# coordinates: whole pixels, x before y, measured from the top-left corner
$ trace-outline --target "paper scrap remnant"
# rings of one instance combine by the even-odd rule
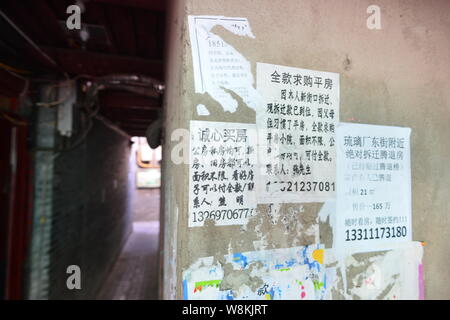
[[[395,127],[348,123],[341,123],[337,128],[337,166],[336,223],[334,244],[338,251],[349,252],[364,252],[384,250],[389,249],[398,242],[412,241],[411,216],[411,183],[410,160],[410,128]]]
[[[208,109],[207,109],[205,105],[202,104],[198,104],[197,107],[197,114],[200,116],[206,116],[210,115],[210,113]]]
[[[188,269],[183,272],[183,278],[184,298],[191,300],[197,299],[216,300],[228,300],[241,299],[264,300],[282,299],[291,300],[316,300],[327,299],[329,292],[329,286],[327,280],[327,272],[323,265],[324,251],[322,245],[311,245],[309,246],[288,248],[236,253],[224,256],[226,263],[223,267],[219,262],[214,263],[214,257],[201,258]]]
[[[251,70],[250,62],[240,53],[227,43],[219,36],[213,33],[212,30],[215,26],[221,26],[227,30],[239,36],[251,38],[255,38],[250,28],[249,21],[245,18],[240,18],[217,16],[189,16],[188,20],[193,62],[195,90],[198,94],[208,92],[212,98],[219,102],[222,106],[224,111],[235,112],[238,106],[238,102],[225,89],[232,91],[242,98],[249,108],[256,109],[259,99],[258,93],[254,87],[254,79]]]
[[[201,121],[190,121],[190,128],[189,186],[189,227],[203,226],[206,219],[213,219],[216,225],[228,225],[245,224],[251,216],[256,215],[255,173],[256,151],[256,130],[254,124]]]
[[[293,203],[326,201],[335,197],[335,129],[339,119],[339,74],[261,63],[257,63],[257,89],[262,97],[262,104],[256,111],[256,122],[258,133],[258,150],[259,163],[257,192],[258,196],[258,202],[264,203],[277,202],[289,202]]]
[[[423,265],[421,262],[418,267],[418,280],[419,300],[425,300],[425,296],[424,291],[425,291],[424,286]]]
[[[423,291],[421,291],[421,269],[423,253],[423,247],[419,241],[411,241],[402,243],[394,243],[391,250],[379,254],[363,260],[355,258],[358,254],[348,256],[346,260],[346,277],[352,276],[352,280],[349,289],[349,297],[353,299],[374,300],[374,299],[393,300],[415,300],[423,298]]]

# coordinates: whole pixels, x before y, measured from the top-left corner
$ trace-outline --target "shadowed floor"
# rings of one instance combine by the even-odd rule
[[[157,299],[157,257],[158,249],[159,221],[153,221],[151,222],[137,222],[133,223],[133,231],[128,240],[120,256],[116,262],[97,299],[108,300],[140,300]]]
[[[159,247],[159,205],[159,189],[155,190],[139,190],[139,197],[143,198],[139,201],[135,201],[134,207],[135,221],[133,224],[133,231],[130,235],[121,253],[104,284],[99,293],[96,299],[107,300],[141,300],[158,299],[157,284],[158,273],[157,258]]]

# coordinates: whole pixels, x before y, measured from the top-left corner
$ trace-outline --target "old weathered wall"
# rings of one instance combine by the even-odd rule
[[[189,129],[189,120],[255,123],[255,112],[240,101],[236,113],[224,112],[222,106],[207,94],[195,94],[191,48],[187,20],[187,15],[209,15],[247,18],[255,38],[239,37],[218,26],[212,31],[230,44],[250,62],[254,79],[256,79],[256,63],[261,62],[308,69],[340,73],[340,121],[408,127],[412,129],[411,154],[413,240],[425,241],[424,260],[425,298],[430,299],[450,298],[448,266],[450,262],[447,245],[450,240],[450,229],[448,195],[450,191],[450,173],[447,169],[450,156],[448,141],[450,134],[450,37],[450,4],[447,0],[419,1],[319,1],[315,0],[289,1],[240,1],[189,0],[174,2],[169,23],[171,30],[167,78],[163,183],[165,254],[163,287],[165,298],[183,298],[182,273],[201,257],[213,256],[222,264],[224,254],[257,250],[254,243],[265,235],[268,242],[267,249],[284,248],[313,244],[316,239],[304,233],[308,228],[318,223],[317,215],[324,203],[281,204],[280,212],[289,222],[272,225],[266,212],[268,206],[258,205],[259,215],[249,222],[245,229],[240,226],[216,226],[208,220],[203,227],[188,228],[188,165],[173,163],[171,153],[181,138],[171,142],[172,131],[177,128]],[[371,3],[381,7],[381,30],[369,30],[366,25],[367,16],[366,9]],[[320,241],[329,249],[332,245],[332,230],[329,223],[320,223]],[[210,116],[198,116],[196,109],[197,104],[204,104],[210,112]],[[362,254],[354,258],[364,264],[374,254]],[[352,281],[353,270],[346,270],[350,286],[355,285]],[[335,291],[332,296],[335,300],[344,297]]]
[[[185,9],[181,2],[171,1],[167,23],[166,44],[166,67],[165,74],[169,83],[166,87],[164,102],[164,116],[161,173],[161,186],[160,249],[161,254],[159,290],[160,298],[167,299],[175,299],[178,248],[177,250],[178,240],[177,236],[178,228],[178,209],[183,205],[182,201],[186,196],[187,191],[183,187],[183,177],[186,173],[186,166],[177,165],[170,161],[173,147],[176,143],[171,141],[172,132],[177,128],[186,128],[186,114],[182,106],[183,97],[186,91],[183,86],[186,71],[184,63],[186,54],[185,45],[185,27],[184,23]]]

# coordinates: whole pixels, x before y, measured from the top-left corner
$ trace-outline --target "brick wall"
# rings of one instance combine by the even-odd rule
[[[49,285],[49,299],[93,299],[98,291],[118,255],[125,241],[131,230],[131,214],[129,208],[130,194],[128,188],[128,182],[131,178],[128,173],[129,163],[130,147],[128,138],[112,130],[99,121],[95,121],[95,124],[84,143],[75,149],[62,154],[55,160],[54,175],[52,233],[50,250]],[[66,267],[73,264],[81,267],[81,290],[68,290],[66,286],[67,276]]]

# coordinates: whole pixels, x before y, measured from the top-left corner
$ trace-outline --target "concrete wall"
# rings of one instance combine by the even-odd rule
[[[186,72],[185,60],[186,50],[184,49],[186,40],[185,27],[185,8],[181,2],[171,1],[169,8],[169,17],[167,21],[166,46],[165,52],[166,66],[165,75],[167,82],[163,106],[164,114],[164,121],[162,139],[161,187],[160,248],[160,269],[159,294],[162,299],[173,299],[176,294],[177,279],[176,275],[177,271],[178,241],[177,235],[178,231],[178,211],[180,207],[186,207],[187,190],[183,187],[187,182],[186,178],[187,170],[186,166],[174,165],[170,160],[173,147],[176,143],[171,137],[173,131],[178,128],[186,128],[187,118],[185,113],[181,111],[183,98],[186,93],[184,76]]]
[[[450,262],[447,245],[450,240],[450,229],[448,195],[450,191],[450,172],[448,168],[450,149],[448,145],[450,116],[450,2],[444,0],[422,1],[346,1],[305,0],[299,1],[241,1],[187,0],[174,1],[169,20],[170,31],[170,48],[168,52],[167,88],[165,106],[165,139],[163,159],[164,247],[165,256],[163,285],[165,298],[183,298],[182,272],[200,257],[214,256],[218,258],[228,253],[230,247],[233,252],[255,251],[253,241],[261,237],[255,226],[270,240],[270,248],[287,248],[296,245],[310,244],[313,240],[295,231],[284,232],[283,225],[271,226],[266,218],[264,205],[259,207],[261,214],[258,220],[250,221],[245,232],[238,226],[215,226],[207,222],[204,227],[188,228],[188,165],[176,165],[171,161],[170,154],[177,141],[171,141],[171,134],[175,128],[189,128],[189,120],[200,120],[255,123],[255,112],[241,103],[235,113],[224,112],[221,106],[207,94],[195,94],[191,50],[187,24],[187,15],[212,15],[247,18],[256,38],[239,37],[218,27],[214,32],[240,52],[251,64],[253,75],[256,80],[256,61],[309,69],[340,73],[340,121],[408,127],[412,128],[411,138],[413,234],[414,240],[426,241],[424,257],[425,298],[430,299],[448,299],[450,295],[448,266]],[[281,209],[282,215],[289,210],[298,210],[302,204],[305,211],[296,217],[305,228],[315,222],[322,203],[284,204]],[[376,3],[381,9],[382,30],[370,30],[366,27],[367,7]],[[320,225],[321,242],[331,248],[331,227],[326,223]],[[211,116],[198,116],[194,107],[203,103],[211,112]],[[358,260],[367,261],[371,255],[363,254]],[[334,293],[333,299],[344,298],[338,293]]]

